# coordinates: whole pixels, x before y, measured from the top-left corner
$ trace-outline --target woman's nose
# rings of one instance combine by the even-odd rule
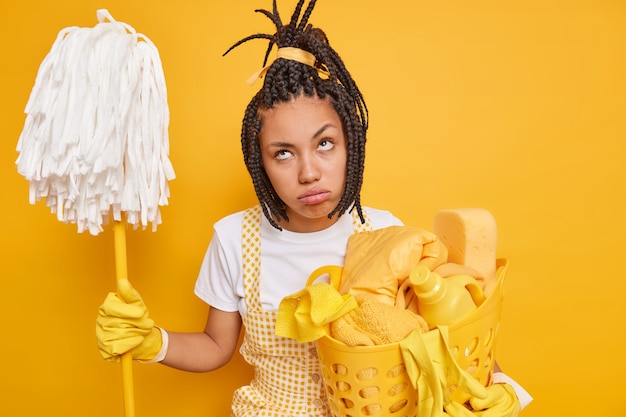
[[[320,179],[321,172],[319,167],[314,158],[310,157],[305,157],[300,160],[299,178],[299,182],[303,184],[310,183]]]

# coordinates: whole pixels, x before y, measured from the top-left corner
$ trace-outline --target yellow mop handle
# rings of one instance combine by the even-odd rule
[[[122,376],[124,403],[125,417],[135,417],[134,391],[133,378],[133,361],[131,352],[127,352],[121,356]],[[114,225],[114,240],[115,254],[116,276],[116,280],[127,279],[128,275],[127,268],[126,248],[125,227],[125,223],[117,220]]]

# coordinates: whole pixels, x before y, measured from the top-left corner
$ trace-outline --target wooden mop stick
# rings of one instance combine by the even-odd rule
[[[134,389],[133,378],[133,360],[131,352],[125,352],[121,358],[123,393],[125,417],[135,417]],[[117,281],[128,278],[126,248],[125,223],[117,220],[114,225],[114,244],[115,254],[116,276]]]

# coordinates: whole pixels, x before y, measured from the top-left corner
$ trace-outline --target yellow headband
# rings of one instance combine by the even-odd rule
[[[281,58],[291,60],[302,63],[316,69],[320,77],[320,78],[327,79],[330,75],[328,71],[324,69],[318,68],[315,65],[316,59],[314,55],[307,51],[293,47],[284,47],[282,48],[278,48],[276,58],[268,63],[268,64],[258,71],[253,74],[247,81],[248,85],[253,85],[256,80],[263,77],[275,59]]]

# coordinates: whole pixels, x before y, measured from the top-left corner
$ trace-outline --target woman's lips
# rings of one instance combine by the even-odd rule
[[[297,198],[302,204],[309,204],[309,205],[322,203],[327,200],[330,196],[330,192],[322,190],[312,190]]]

